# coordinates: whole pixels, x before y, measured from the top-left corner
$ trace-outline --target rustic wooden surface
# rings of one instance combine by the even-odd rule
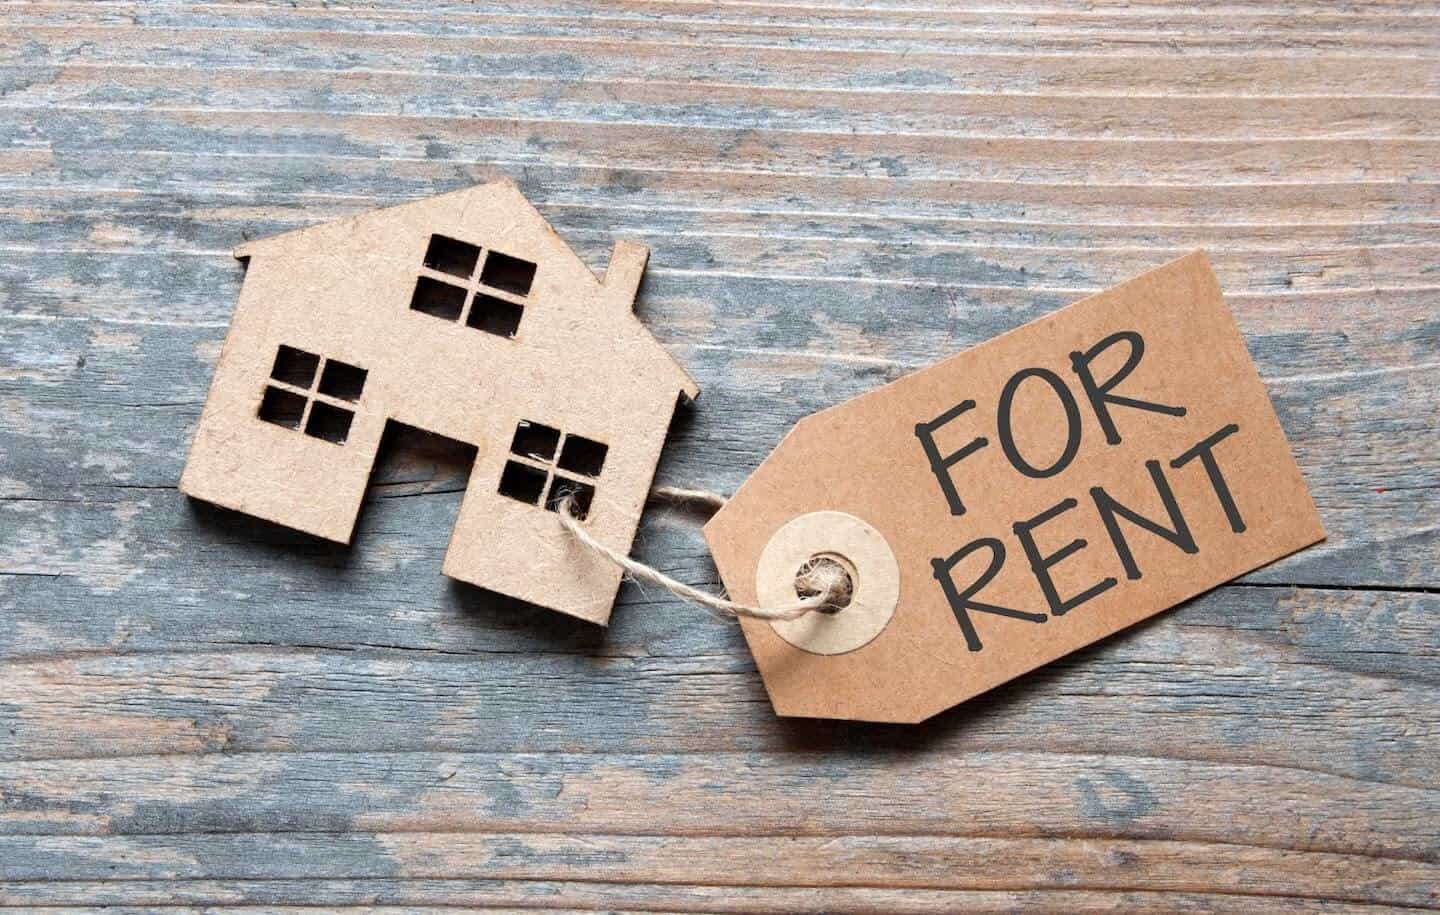
[[[317,5],[19,3],[0,11],[0,906],[428,911],[458,907],[756,912],[1012,910],[1345,911],[1440,907],[1440,432],[1440,15],[1434,6],[1385,2],[1138,3],[918,4],[887,0],[745,3],[531,0],[444,7],[418,2]],[[391,442],[349,550],[186,501],[174,489],[242,273],[227,251],[239,241],[503,175],[510,175],[594,265],[618,236],[654,246],[640,312],[706,390],[667,448],[663,481],[733,489],[797,418],[1203,244],[1212,258],[1331,534],[1331,540],[914,729],[775,720],[737,631],[665,596],[626,587],[608,632],[447,583],[438,568],[467,470],[454,452],[413,436]],[[637,555],[697,583],[716,575],[688,518],[651,511]]]

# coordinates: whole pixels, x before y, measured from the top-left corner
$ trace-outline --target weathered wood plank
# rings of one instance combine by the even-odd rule
[[[62,172],[46,140],[29,140],[0,160],[0,180],[55,198],[79,194],[84,201],[155,195],[182,209],[210,205],[272,219],[279,212],[312,222],[309,206],[347,206],[353,211],[400,202],[425,194],[510,175],[543,205],[609,206],[641,213],[648,209],[773,213],[809,217],[842,214],[903,223],[906,232],[930,222],[938,232],[957,222],[1004,220],[1031,224],[1048,220],[1077,225],[1151,225],[1160,239],[1176,227],[1207,226],[1434,222],[1440,182],[1330,182],[1319,192],[1309,184],[1279,180],[1176,183],[1147,187],[1142,179],[1099,187],[1054,179],[1015,183],[956,178],[945,181],[865,175],[826,176],[739,172],[727,174],[721,191],[714,176],[674,166],[640,169],[534,162],[502,162],[489,155],[476,160],[451,159],[445,146],[429,147],[426,160],[371,160],[349,156],[324,157],[281,154],[259,157],[164,149],[119,156],[100,150],[64,148]]]
[[[923,28],[885,34],[850,28],[829,31],[705,23],[654,15],[629,19],[464,15],[378,19],[292,14],[266,21],[249,10],[230,22],[188,10],[178,21],[145,15],[143,6],[122,21],[103,23],[86,4],[78,4],[76,22],[50,24],[41,17],[21,18],[0,34],[0,47],[32,63],[63,59],[156,65],[197,62],[203,55],[220,65],[255,61],[316,68],[395,70],[399,61],[420,61],[427,71],[451,74],[481,71],[487,56],[504,62],[502,75],[539,75],[574,79],[616,74],[783,86],[791,83],[778,74],[802,75],[809,86],[887,86],[906,90],[990,86],[1016,90],[1059,89],[1071,92],[1121,86],[1132,92],[1152,92],[1166,83],[1183,84],[1191,95],[1235,91],[1250,95],[1255,85],[1294,87],[1308,94],[1426,94],[1425,76],[1435,65],[1434,17],[1407,17],[1386,28],[1342,36],[1236,27],[1226,30],[1133,32],[1110,42],[1082,32],[1003,30],[932,32]],[[1142,60],[1144,67],[1107,68],[1103,61]],[[1337,81],[1341,73],[1359,77],[1352,85]],[[265,35],[285,40],[267,48]]]
[[[823,748],[840,748],[858,729],[775,721],[739,640],[725,629],[662,617],[654,604],[625,603],[625,623],[604,643],[588,644],[581,633],[530,631],[486,606],[432,604],[424,598],[374,609],[362,601],[340,608],[318,596],[291,607],[313,623],[308,628],[255,612],[219,620],[178,612],[149,624],[146,613],[98,614],[91,626],[119,633],[107,644],[84,645],[60,636],[80,624],[64,618],[47,632],[35,624],[25,635],[53,647],[52,654],[4,663],[7,695],[0,717],[10,734],[2,754],[12,760],[222,752],[545,752],[664,748],[669,753],[749,752],[782,754],[801,736]],[[870,744],[899,751],[1048,753],[1062,751],[1206,760],[1440,789],[1440,780],[1413,762],[1440,738],[1440,721],[1426,703],[1435,686],[1434,597],[1240,587],[1196,601],[1162,623],[1115,641],[947,716],[921,734],[876,732]],[[164,650],[144,647],[153,637],[141,632],[167,623],[179,633]],[[1117,733],[1109,721],[1116,708],[1150,727]],[[348,634],[340,619],[346,611],[358,618]],[[1286,731],[1283,743],[1268,739],[1271,727]],[[295,646],[306,637],[331,644]]]
[[[894,91],[879,89],[823,89],[697,84],[674,80],[552,79],[536,76],[455,75],[440,85],[428,73],[277,69],[235,66],[199,72],[180,66],[65,63],[54,66],[10,66],[0,70],[6,108],[63,108],[69,110],[197,109],[340,112],[379,118],[421,113],[431,117],[520,119],[542,108],[547,118],[574,121],[604,121],[617,104],[625,107],[640,122],[712,128],[833,132],[840,123],[852,132],[1072,138],[1327,139],[1339,131],[1352,138],[1432,136],[1440,111],[1440,100],[1432,96],[1196,96],[1050,93],[1027,95],[1023,108],[1008,93],[910,91],[902,108],[896,108]]]
[[[572,4],[544,0],[527,4],[522,16],[510,4],[477,2],[447,5],[438,17],[409,16],[411,4],[352,3],[343,19],[327,14],[321,3],[274,5],[268,9],[117,4],[99,17],[82,2],[42,2],[29,4],[16,20],[35,25],[105,21],[150,26],[222,27],[237,24],[275,31],[298,28],[332,31],[399,31],[428,34],[456,34],[479,28],[521,33],[594,35],[624,29],[651,34],[710,35],[731,32],[793,45],[837,39],[919,41],[936,38],[940,48],[952,48],[956,39],[984,37],[986,49],[1002,42],[1085,34],[1109,38],[1117,50],[1131,47],[1125,40],[1135,35],[1182,36],[1194,41],[1221,36],[1273,43],[1291,53],[1334,47],[1323,42],[1343,37],[1348,48],[1401,41],[1421,53],[1432,49],[1412,39],[1440,31],[1440,18],[1411,12],[1404,18],[1405,30],[1396,35],[1396,17],[1379,9],[1358,13],[1353,5],[1340,14],[1307,8],[1305,16],[1286,15],[1250,4],[1219,16],[1196,15],[1196,11],[1134,6],[1106,10],[1089,4],[1083,11],[1063,11],[1052,6],[967,9],[954,5],[936,8],[744,3],[674,2],[666,4],[667,16],[655,17],[655,5],[643,2],[611,2],[595,5],[581,23],[575,23]]]
[[[1213,913],[1252,912],[1400,912],[1409,907],[1242,893],[1183,893],[998,890],[978,891],[887,890],[867,888],[679,887],[672,885],[537,882],[529,881],[380,881],[231,882],[131,883],[80,884],[72,896],[87,899],[161,899],[169,891],[177,898],[199,900],[197,905],[126,906],[105,903],[105,911],[117,915],[152,915],[158,906],[181,915],[212,915],[219,908],[240,915],[295,915],[299,913],[363,912],[369,915],[431,915],[478,909],[498,915],[521,915],[539,910],[567,915],[598,912],[632,915],[639,912],[776,913],[850,911],[888,915],[915,913],[1011,913],[1018,910],[1063,913],[1153,911]],[[27,906],[0,909],[4,915],[87,915],[95,910],[89,906]],[[36,898],[71,898],[71,885],[65,883]],[[238,905],[228,900],[273,898],[285,900],[267,905]],[[339,899],[345,902],[305,906],[292,900]],[[642,899],[643,909],[626,907]]]
[[[1087,244],[1081,264],[1074,244],[1057,244],[1068,227],[1032,227],[1023,241],[990,241],[991,227],[982,225],[944,237],[898,237],[890,226],[829,216],[823,224],[778,215],[750,218],[744,223],[733,214],[651,213],[642,221],[633,212],[583,211],[561,207],[546,209],[575,247],[602,253],[610,240],[623,234],[649,245],[656,263],[651,275],[731,276],[811,283],[860,283],[866,286],[1001,290],[1031,289],[1046,293],[1088,293],[1204,246],[1230,297],[1250,297],[1273,293],[1434,293],[1440,286],[1426,271],[1440,255],[1440,223],[1413,225],[1411,231],[1426,240],[1359,244],[1351,227],[1294,227],[1301,239],[1237,238],[1237,229],[1192,228],[1193,244],[1154,245],[1141,229],[1110,229],[1139,243]],[[56,257],[135,259],[114,268],[146,275],[156,269],[148,260],[180,260],[188,267],[228,267],[228,253],[248,235],[277,235],[321,220],[233,220],[158,214],[152,217],[91,217],[71,212],[42,212],[26,207],[27,221],[0,228],[0,250],[8,255],[5,271],[21,282]],[[217,317],[213,305],[194,312],[201,321]],[[133,317],[140,318],[145,302],[136,301]],[[1015,231],[1004,225],[994,228],[995,235]]]
[[[692,236],[820,243],[885,245],[889,254],[960,248],[1031,249],[1039,256],[1070,258],[1069,270],[1094,270],[1079,257],[1092,251],[1104,257],[1114,249],[1143,253],[1204,247],[1223,260],[1229,290],[1250,271],[1261,270],[1267,257],[1298,257],[1317,250],[1346,257],[1377,248],[1399,258],[1412,245],[1426,250],[1440,243],[1440,219],[1381,218],[1382,213],[1361,214],[1353,185],[1332,191],[1342,200],[1328,219],[1303,211],[1304,196],[1283,186],[1251,188],[1206,214],[1194,193],[1178,190],[1165,199],[1144,195],[1144,187],[1111,188],[1106,193],[1126,198],[1125,212],[1111,216],[1083,199],[1033,201],[1022,191],[996,201],[1000,206],[1042,205],[1043,212],[1016,214],[935,198],[932,209],[912,209],[899,202],[865,201],[863,207],[817,211],[797,207],[773,208],[759,186],[746,193],[756,207],[746,210],[715,205],[658,182],[630,186],[627,198],[606,194],[603,176],[593,171],[558,174],[543,170],[532,174],[530,183],[540,208],[573,245],[593,245],[592,236],[646,237],[651,244],[675,243],[665,254],[685,267],[700,268],[695,248],[678,241]],[[0,246],[16,253],[55,248],[124,252],[151,250],[228,255],[239,240],[269,236],[401,202],[401,197],[382,194],[326,196],[315,194],[285,195],[262,207],[235,198],[247,191],[215,187],[182,197],[164,190],[85,188],[85,201],[68,200],[63,188],[16,187],[0,204]],[[1391,277],[1376,271],[1377,285],[1403,284],[1424,278],[1405,271]],[[1183,197],[1194,198],[1194,210],[1175,210]],[[1024,283],[1028,277],[1011,271],[1007,280]],[[1372,189],[1376,204],[1387,191]],[[769,270],[769,264],[751,264],[753,270]],[[1183,212],[1182,223],[1165,222]]]
[[[1006,252],[1018,268],[969,250],[909,252],[857,245],[849,256],[839,248],[831,262],[857,270],[850,276],[827,273],[818,245],[813,275],[755,272],[727,240],[651,238],[673,264],[650,270],[638,307],[648,320],[664,327],[665,343],[744,351],[763,350],[871,363],[895,371],[915,369],[1102,289],[1105,280],[1163,263],[1176,251],[1096,253],[1094,273],[1070,265],[1063,256]],[[1433,319],[1440,286],[1349,287],[1342,258],[1261,259],[1259,282],[1291,283],[1286,292],[1236,291],[1227,296],[1263,377],[1276,382],[1318,374],[1344,375],[1407,367],[1422,372],[1440,356],[1440,327]],[[227,324],[243,272],[227,254],[1,248],[0,282],[18,298],[11,314],[31,318],[102,319],[120,327],[191,325],[210,332]],[[576,247],[602,249],[614,241],[609,233],[580,236]],[[1228,274],[1236,259],[1221,251],[1215,255],[1222,278]],[[1366,272],[1364,251],[1353,256],[1357,274]],[[1065,286],[1051,285],[1044,273],[1052,267]],[[790,258],[801,243],[775,243]],[[1036,284],[1016,289],[1002,284],[1027,282],[1034,275]],[[168,311],[156,315],[154,301],[165,299]]]
[[[12,815],[12,834],[141,834],[170,838],[179,833],[294,832],[554,832],[653,835],[659,823],[667,835],[726,836],[967,835],[955,816],[984,817],[985,830],[1020,836],[1161,838],[1434,861],[1434,825],[1416,811],[1433,792],[1285,771],[1184,761],[1075,754],[969,753],[962,759],[880,756],[862,766],[836,767],[826,756],[792,753],[780,761],[728,754],[673,757],[584,754],[276,754],[27,763],[6,781],[17,798],[39,808],[27,818],[21,810]],[[755,790],[717,804],[713,792],[725,772],[742,773]],[[995,794],[937,793],[937,785],[965,783],[983,773]],[[883,783],[888,799],[882,826],[861,799]],[[759,794],[778,792],[794,795],[783,810]],[[1339,818],[1327,795],[1350,797]],[[1257,791],[1272,799],[1266,806],[1249,803]]]
[[[195,836],[177,848],[169,837],[4,839],[0,845],[15,864],[16,882],[0,893],[0,901],[16,903],[43,897],[24,882],[44,879],[54,855],[75,860],[74,877],[59,892],[77,902],[160,900],[160,892],[177,893],[176,901],[209,902],[226,883],[265,882],[254,901],[282,904],[336,891],[335,903],[371,901],[358,896],[372,880],[391,903],[497,901],[507,892],[520,897],[527,885],[574,880],[597,884],[590,890],[568,886],[563,895],[615,902],[625,884],[658,886],[677,877],[725,911],[784,911],[781,902],[813,904],[823,899],[894,900],[905,910],[904,897],[875,892],[894,883],[929,897],[925,911],[945,899],[958,906],[968,893],[1096,891],[1187,894],[1221,886],[1240,896],[1423,906],[1430,901],[1436,867],[1413,862],[1234,845],[1139,841],[961,838],[910,836],[812,838],[511,834],[360,833],[342,836],[296,834]],[[378,846],[394,860],[389,873],[375,875],[367,869]],[[780,844],[786,852],[754,867]],[[129,896],[116,893],[116,883],[129,882]],[[484,881],[503,881],[509,886],[485,887]]]
[[[695,756],[605,754],[329,753],[212,754],[89,760],[50,760],[0,764],[14,808],[3,817],[14,844],[24,848],[37,833],[60,845],[59,835],[151,835],[180,855],[185,835],[218,833],[430,833],[459,834],[499,832],[636,835],[841,837],[930,836],[1161,840],[1409,860],[1434,870],[1440,827],[1429,813],[1435,791],[1300,771],[1149,757],[1058,753],[875,754],[838,760],[832,753],[797,748],[781,756],[711,753]],[[717,798],[717,785],[744,785]],[[816,882],[809,867],[792,871]],[[284,854],[271,867],[282,877]],[[883,811],[868,801],[883,796]]]
[[[1044,179],[1103,184],[1131,182],[1142,175],[1154,183],[1192,182],[1210,173],[1218,162],[1245,181],[1281,180],[1323,183],[1372,180],[1425,181],[1432,177],[1429,166],[1440,149],[1440,138],[1177,140],[982,138],[966,137],[712,128],[652,124],[416,116],[373,118],[331,113],[187,110],[133,111],[96,109],[16,110],[0,126],[0,139],[8,145],[42,136],[52,148],[103,148],[118,156],[166,148],[177,132],[192,137],[192,153],[233,156],[349,157],[371,161],[425,161],[438,145],[449,159],[588,165],[604,157],[614,166],[639,169],[679,167],[722,175],[737,172],[787,173],[826,178],[856,176],[943,180],[959,177],[1002,182],[1021,182]],[[336,150],[331,135],[345,135],[345,142]]]

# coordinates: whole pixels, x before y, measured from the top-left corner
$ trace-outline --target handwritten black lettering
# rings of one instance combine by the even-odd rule
[[[1078,502],[1073,498],[1068,498],[1026,521],[1016,522],[1013,526],[1013,531],[1020,540],[1029,561],[1032,570],[1048,602],[1052,616],[1060,616],[1092,599],[1118,583],[1114,577],[1107,577],[1074,597],[1061,600],[1049,569],[1088,545],[1086,539],[1076,538],[1049,555],[1041,555],[1034,538],[1034,530],[1077,506]]]
[[[1047,619],[1046,614],[1026,612],[973,600],[974,596],[992,580],[1004,564],[1006,552],[1002,542],[994,538],[982,538],[971,542],[945,559],[931,559],[932,569],[944,592],[951,610],[960,626],[969,650],[976,653],[984,647],[968,613],[972,610],[1037,623],[1044,623]],[[984,572],[962,591],[957,588],[952,576],[953,568],[972,553],[981,549],[988,549],[992,557]]]
[[[1133,372],[1140,362],[1145,350],[1143,337],[1136,331],[1122,331],[1110,335],[1086,351],[1070,353],[1071,362],[1100,424],[1107,442],[1112,445],[1121,443],[1122,439],[1110,413],[1110,404],[1177,417],[1186,415],[1185,408],[1110,393]],[[1129,351],[1124,364],[1102,383],[1097,383],[1091,370],[1091,364],[1102,352],[1119,343],[1128,343]]]
[[[1187,554],[1197,554],[1199,550],[1158,461],[1150,460],[1145,464],[1169,517],[1171,529],[1142,515],[1121,503],[1099,486],[1090,488],[1091,495],[1129,580],[1139,580],[1143,576],[1117,520],[1122,517],[1133,524],[1162,538]]]

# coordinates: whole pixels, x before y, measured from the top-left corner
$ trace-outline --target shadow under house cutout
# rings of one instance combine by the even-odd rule
[[[643,245],[618,241],[602,281],[579,259],[510,181],[500,181],[243,244],[233,252],[249,266],[179,488],[193,497],[341,543],[349,543],[385,425],[392,420],[476,446],[477,457],[444,559],[443,572],[453,578],[597,623],[607,623],[620,580],[620,569],[574,542],[552,514],[568,492],[594,537],[620,552],[629,551],[677,401],[697,397],[697,385],[632,313],[649,252]]]

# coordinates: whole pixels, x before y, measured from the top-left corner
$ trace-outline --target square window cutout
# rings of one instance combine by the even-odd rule
[[[480,281],[484,284],[520,296],[527,296],[530,291],[536,271],[536,264],[492,250],[488,254],[482,270]]]
[[[533,505],[538,504],[546,483],[546,473],[528,465],[509,460],[506,465],[499,484],[499,493],[510,498]]]
[[[304,396],[276,387],[267,387],[263,396],[258,415],[262,420],[291,429],[298,429],[308,401]]]
[[[331,358],[327,360],[318,387],[319,393],[349,401],[356,401],[361,397],[368,374],[366,370]]]
[[[305,434],[338,444],[347,440],[354,413],[316,400],[312,405],[310,414],[305,429]]]
[[[553,460],[560,437],[560,432],[553,428],[523,419],[517,426],[510,449],[513,454],[531,457],[548,462]]]
[[[422,275],[417,281],[410,308],[448,321],[457,321],[462,311],[466,296],[466,290]]]
[[[523,307],[500,299],[477,292],[467,318],[467,326],[502,337],[512,338],[516,335],[524,311]]]
[[[608,445],[571,433],[566,439],[559,458],[558,465],[561,469],[573,472],[584,476],[595,477],[599,476],[603,468],[608,451]]]
[[[440,235],[431,235],[423,265],[431,269],[467,279],[473,275],[480,252],[480,247]]]
[[[568,495],[571,499],[571,511],[574,517],[583,521],[588,517],[593,501],[595,488],[589,484],[556,475],[552,482],[546,504],[547,509],[558,512],[561,504]]]
[[[307,390],[311,385],[320,359],[318,355],[300,350],[286,345],[280,345],[270,374],[273,379]]]

